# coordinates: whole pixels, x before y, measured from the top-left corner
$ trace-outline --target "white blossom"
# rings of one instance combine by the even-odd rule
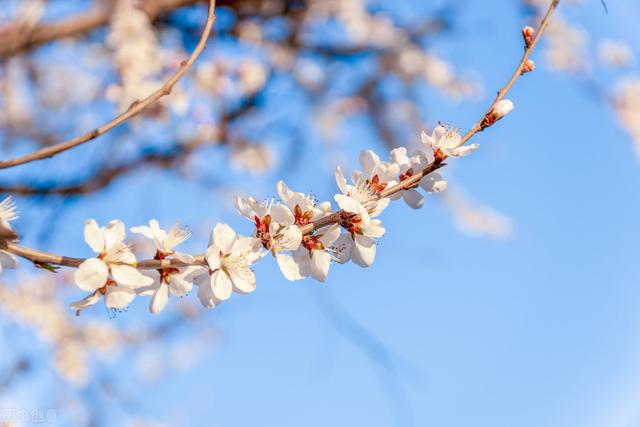
[[[246,294],[255,290],[256,282],[254,273],[251,269],[251,265],[257,261],[262,255],[260,241],[253,237],[238,236],[231,227],[225,224],[217,224],[212,232],[209,245],[205,255],[208,270],[198,275],[195,279],[199,287],[198,296],[202,304],[206,307],[212,307],[229,298],[234,290],[239,293]]]
[[[152,295],[149,306],[150,312],[155,314],[161,311],[166,307],[170,295],[181,297],[190,292],[193,286],[193,277],[199,268],[193,266],[180,268],[172,267],[162,268],[151,273],[153,283],[137,291],[139,295]],[[158,260],[175,258],[187,263],[193,262],[193,257],[187,254],[176,252],[175,247],[189,238],[191,234],[189,230],[176,224],[167,232],[161,229],[157,220],[153,219],[149,221],[149,226],[131,227],[131,232],[141,234],[154,241],[156,252],[154,259]]]
[[[11,197],[6,197],[0,204],[0,243],[9,241],[13,241],[17,239],[17,236],[11,227],[10,222],[18,218],[16,207]],[[0,250],[0,273],[6,268],[16,268],[18,264],[18,260],[16,256],[5,250]]]
[[[285,205],[273,201],[257,202],[253,197],[245,198],[236,197],[235,202],[236,207],[239,212],[254,223],[256,230],[256,236],[261,242],[264,248],[270,251],[275,258],[283,275],[289,280],[296,280],[300,278],[298,266],[290,255],[283,253],[297,250],[302,240],[302,234],[299,227],[295,223],[295,214]]]
[[[319,281],[325,281],[329,270],[333,252],[332,246],[340,234],[339,226],[334,224],[302,237],[302,241],[298,249],[293,252],[293,258],[295,265],[289,263],[289,269],[295,271],[288,274],[293,278],[300,279],[310,276]],[[330,214],[331,210],[330,202],[317,203],[313,196],[290,190],[284,182],[280,181],[277,185],[278,195],[284,203],[294,214],[294,223],[300,227],[304,226]]]
[[[406,147],[398,147],[390,151],[390,162],[395,165],[400,183],[429,166],[435,160],[432,152],[426,152],[417,151],[411,156],[409,156]],[[432,172],[421,179],[415,186],[395,194],[391,196],[391,199],[396,200],[402,196],[407,205],[414,209],[422,208],[424,202],[424,196],[415,188],[421,186],[423,190],[429,193],[436,193],[445,190],[447,183],[438,172]]]
[[[83,299],[72,304],[72,308],[80,310],[96,304],[103,295],[107,308],[118,309],[125,309],[136,296],[136,290],[149,285],[153,282],[152,278],[145,276],[132,266],[137,262],[135,256],[124,242],[125,234],[124,222],[117,220],[110,221],[106,227],[99,227],[96,220],[92,219],[85,222],[84,235],[85,241],[98,257],[88,258],[80,264],[74,275],[76,284],[83,290],[91,293]]]
[[[479,146],[479,144],[473,144],[461,146],[461,137],[457,129],[450,127],[445,127],[440,124],[433,129],[431,136],[425,131],[422,132],[421,139],[425,149],[429,152],[433,152],[438,151],[447,156],[461,157],[469,154],[476,150]]]

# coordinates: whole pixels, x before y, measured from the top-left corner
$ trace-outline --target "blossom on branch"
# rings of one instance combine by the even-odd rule
[[[208,269],[199,268],[198,274],[194,274],[199,287],[198,296],[204,307],[213,307],[230,297],[233,290],[244,295],[255,290],[256,284],[255,275],[250,266],[263,256],[259,239],[237,235],[231,227],[225,224],[217,224],[211,234],[209,246],[206,252],[205,257]]]
[[[96,304],[103,295],[107,308],[118,309],[124,309],[132,302],[136,295],[136,291],[152,284],[153,279],[142,274],[134,267],[136,259],[129,246],[124,243],[125,235],[125,227],[123,222],[118,220],[110,221],[106,227],[99,227],[96,220],[92,219],[85,222],[84,235],[85,241],[97,255],[97,257],[87,259],[80,264],[74,275],[75,281],[79,288],[92,293],[83,299],[72,304],[72,308],[80,310]]]
[[[256,228],[255,236],[262,244],[264,248],[272,253],[276,260],[283,275],[289,280],[298,280],[300,276],[299,268],[291,256],[284,253],[298,249],[302,240],[302,234],[296,222],[296,215],[285,205],[271,200],[263,202],[257,202],[253,197],[245,198],[236,197],[235,204],[238,211],[244,216],[253,222]]]
[[[11,197],[6,197],[0,204],[0,248],[6,247],[6,242],[11,241],[16,241],[18,236],[11,227],[10,222],[18,218],[15,204]],[[4,268],[16,268],[18,264],[18,260],[15,255],[3,249],[0,249],[0,274]]]
[[[152,275],[154,283],[138,290],[138,295],[152,295],[149,307],[151,313],[155,314],[163,310],[167,305],[170,294],[181,297],[190,292],[193,286],[193,275],[197,267],[192,266],[183,268],[171,267],[158,268]],[[167,232],[160,228],[157,220],[153,219],[149,221],[149,226],[131,227],[131,232],[141,234],[154,242],[156,249],[154,259],[159,260],[175,258],[186,263],[192,263],[195,259],[190,255],[174,251],[175,247],[188,239],[192,235],[189,230],[176,224]]]

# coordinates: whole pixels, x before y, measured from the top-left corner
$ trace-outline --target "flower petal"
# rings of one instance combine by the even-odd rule
[[[135,268],[128,265],[123,265],[115,264],[111,266],[111,272],[116,282],[132,289],[138,288],[151,285],[153,282],[153,278],[144,275]]]
[[[281,271],[285,278],[291,281],[301,280],[305,277],[301,274],[300,265],[290,255],[280,254],[275,254],[276,260]]]
[[[360,152],[359,160],[360,164],[364,173],[367,178],[372,178],[375,170],[378,165],[381,161],[379,157],[376,153],[371,150],[364,150]]]
[[[104,236],[103,231],[98,225],[95,219],[91,219],[86,221],[85,220],[84,233],[84,240],[94,252],[98,254],[106,252]]]
[[[115,245],[123,242],[125,238],[125,227],[123,222],[119,220],[113,220],[108,223],[104,232],[104,238],[105,248],[108,250]]]
[[[96,304],[102,296],[101,292],[95,291],[84,298],[78,301],[74,302],[70,304],[70,308],[77,310],[81,310],[89,307]]]
[[[290,209],[286,206],[281,204],[274,204],[270,210],[272,221],[281,225],[291,225],[295,223],[295,218],[293,214]]]
[[[193,286],[193,282],[192,271],[186,268],[184,271],[177,273],[172,274],[169,279],[169,287],[172,294],[179,297],[185,295],[190,292]]]
[[[2,250],[0,250],[0,270],[1,272],[3,268],[10,268],[12,269],[17,267],[18,265],[18,259],[16,256],[9,252]]]
[[[210,308],[215,306],[220,302],[215,299],[210,278],[208,274],[204,274],[196,278],[196,282],[199,286],[198,293],[198,297],[204,307]]]
[[[331,258],[329,254],[324,251],[312,250],[311,260],[310,267],[311,276],[322,283],[326,280],[330,266]]]
[[[156,314],[162,311],[166,306],[169,300],[169,288],[166,284],[162,284],[156,291],[153,295],[150,301],[149,309],[152,314]]]
[[[213,294],[215,298],[221,301],[227,300],[231,296],[233,288],[231,280],[229,276],[223,270],[218,270],[211,275],[211,286],[213,290]]]
[[[372,265],[375,259],[376,249],[376,244],[375,240],[366,236],[355,235],[355,244],[353,245],[351,254],[353,262],[362,267],[368,267]]]
[[[235,291],[242,294],[246,294],[252,292],[256,289],[256,282],[254,273],[251,269],[247,268],[245,269],[237,269],[232,271],[231,278],[233,285]]]
[[[135,291],[131,289],[125,287],[117,286],[108,286],[105,296],[105,304],[108,308],[119,309],[125,309],[132,302],[136,295]]]
[[[414,189],[409,189],[404,192],[403,197],[408,206],[414,209],[420,209],[424,204],[424,197],[421,193]]]
[[[223,254],[227,254],[231,252],[234,244],[236,240],[236,234],[234,230],[228,225],[218,223],[215,227],[212,233],[212,237],[214,245],[218,247]]]
[[[104,286],[107,282],[109,270],[106,264],[102,260],[95,258],[89,258],[82,262],[74,274],[74,279],[79,288],[86,291],[94,291]]]

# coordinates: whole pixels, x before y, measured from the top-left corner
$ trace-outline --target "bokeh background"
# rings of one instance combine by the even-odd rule
[[[59,425],[324,426],[328,425],[411,426],[631,427],[640,425],[640,255],[638,128],[640,121],[639,27],[640,5],[636,0],[562,2],[549,34],[533,56],[538,68],[518,81],[509,96],[517,107],[508,117],[473,139],[482,146],[472,157],[451,160],[443,172],[451,186],[443,196],[431,196],[419,212],[396,202],[381,216],[388,232],[379,242],[376,263],[366,270],[352,264],[332,266],[327,282],[287,282],[269,257],[257,265],[258,290],[206,311],[194,294],[173,301],[159,316],[148,314],[146,298],[138,298],[125,313],[110,313],[100,304],[76,317],[66,304],[82,296],[66,270],[54,275],[23,263],[19,271],[3,273],[0,289],[0,425],[31,425],[11,415],[15,409],[52,409]],[[48,160],[0,172],[1,191],[15,196],[22,217],[15,224],[24,245],[73,256],[90,256],[82,237],[84,219],[121,219],[130,227],[156,217],[165,228],[179,220],[195,233],[181,249],[201,254],[214,224],[225,221],[241,233],[250,234],[253,226],[233,210],[232,195],[275,196],[275,183],[282,178],[296,191],[312,192],[321,200],[333,200],[333,168],[357,169],[358,152],[369,148],[383,154],[395,145],[417,146],[420,128],[430,129],[440,121],[467,129],[481,116],[496,90],[507,81],[522,53],[521,27],[536,21],[546,1],[222,1],[207,50],[173,95],[156,108],[95,141]],[[186,1],[145,21],[151,2],[34,1],[0,0],[0,143],[4,159],[89,131],[156,87],[194,47],[206,15],[206,4]],[[79,35],[9,52],[22,32],[85,14],[109,12],[109,22]],[[102,176],[119,167],[126,171],[102,183]],[[136,243],[140,254],[152,253],[143,243]]]

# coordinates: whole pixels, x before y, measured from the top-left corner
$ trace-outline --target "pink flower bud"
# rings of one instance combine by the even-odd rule
[[[521,74],[524,74],[533,71],[535,68],[535,63],[534,61],[529,59],[523,65],[521,70]]]
[[[522,33],[526,48],[527,47],[528,48],[531,44],[533,40],[535,34],[535,30],[531,27],[527,26],[522,29]]]

